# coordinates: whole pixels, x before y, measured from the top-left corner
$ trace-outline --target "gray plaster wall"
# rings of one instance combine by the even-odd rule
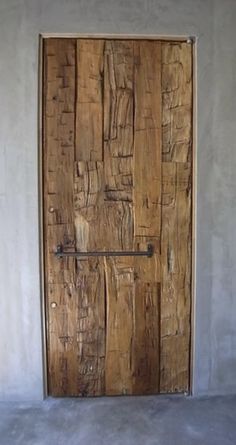
[[[43,398],[43,365],[40,299],[38,172],[38,140],[37,125],[38,93],[38,42],[40,33],[99,33],[177,35],[197,35],[197,177],[196,248],[196,295],[195,299],[193,389],[195,395],[236,392],[236,238],[235,234],[236,210],[236,98],[236,2],[232,0],[36,0],[0,0],[0,237],[1,266],[0,272],[0,400],[35,400]]]

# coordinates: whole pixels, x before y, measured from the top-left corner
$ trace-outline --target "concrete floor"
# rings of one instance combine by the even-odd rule
[[[0,445],[119,445],[230,445],[236,445],[236,396],[204,398],[199,399],[181,396],[151,396],[149,397],[128,397],[85,399],[49,399],[39,403],[0,403]]]

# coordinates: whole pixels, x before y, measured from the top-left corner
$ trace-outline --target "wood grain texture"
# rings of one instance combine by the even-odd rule
[[[135,236],[160,236],[161,214],[161,44],[158,42],[149,42],[135,42],[135,111],[134,134],[134,141],[135,159],[134,170],[135,186],[134,190],[135,218],[134,226]]]
[[[84,161],[88,160],[95,161],[102,161],[103,157],[103,116],[102,93],[103,89],[102,85],[103,79],[103,54],[104,40],[97,40],[81,39],[77,41],[77,89],[76,112],[76,160]]]
[[[163,140],[162,151],[162,220],[161,253],[162,272],[161,283],[161,351],[160,392],[178,392],[189,391],[190,337],[191,272],[191,200],[192,178],[191,164],[192,154],[192,47],[186,43],[170,44],[162,43],[162,100],[163,104],[162,119],[162,136]]]
[[[52,395],[76,394],[76,299],[74,282],[75,278],[74,264],[72,259],[63,259],[59,263],[54,254],[57,244],[63,242],[66,247],[73,248],[75,244],[74,231],[73,186],[74,145],[75,93],[75,41],[63,39],[46,40],[44,50],[44,81],[46,86],[44,100],[44,179],[45,183],[44,190],[45,246],[46,282],[48,298],[47,302],[48,344],[48,356],[49,390]]]
[[[109,221],[110,228],[105,235],[107,250],[131,250],[133,246],[133,124],[133,42],[113,41],[106,41],[105,48],[104,83],[104,158],[105,182],[105,220]],[[107,314],[106,319],[107,332],[106,339],[106,374],[105,378],[106,394],[132,394],[132,367],[131,363],[132,355],[131,347],[133,332],[134,271],[132,264],[132,258],[108,258],[104,259],[105,265],[106,295]]]
[[[149,282],[138,278],[135,284],[134,313],[134,320],[135,320],[132,346],[132,355],[133,359],[132,363],[133,371],[133,385],[132,390],[133,394],[155,394],[159,392],[159,370],[160,366],[159,359],[159,338],[160,326],[159,322],[160,314],[160,283],[153,280],[153,279]]]
[[[102,250],[104,228],[102,223],[103,205],[104,172],[103,157],[103,53],[104,42],[100,40],[88,40],[77,40],[77,86],[76,109],[76,158],[74,174],[74,219],[76,238],[76,250],[81,251],[87,251]],[[79,345],[78,355],[79,395],[104,395],[105,378],[104,374],[105,352],[105,295],[103,262],[100,258],[76,259],[77,284],[78,288],[79,316],[77,329]]]
[[[177,163],[171,162],[162,164],[163,174],[163,201],[162,220],[161,257],[162,266],[161,293],[161,351],[160,392],[179,392],[188,391],[189,387],[189,367],[190,333],[191,259],[191,166],[187,163]]]
[[[106,41],[104,59],[105,57],[104,78],[104,157],[105,179],[105,199],[112,202],[115,208],[115,201],[122,202],[132,202],[133,182],[133,104],[134,97],[133,90],[133,42],[113,41]]]
[[[47,308],[47,326],[49,389],[51,395],[86,395],[151,394],[162,392],[180,392],[189,390],[189,374],[191,279],[192,120],[192,64],[191,45],[181,42],[84,39],[46,39],[44,46],[44,194],[45,272]],[[69,258],[57,259],[53,253],[60,242],[67,251],[146,250],[149,242],[155,247],[153,257],[103,257],[76,259]]]
[[[105,303],[104,272],[102,259],[96,258],[84,258],[76,260],[76,283],[78,291],[78,315],[77,326],[78,350],[77,354],[78,358],[78,395],[104,395],[105,330]],[[99,161],[79,161],[75,163],[74,182],[74,196],[76,249],[79,251],[88,251],[101,250],[102,234],[99,223],[101,220],[100,215],[103,193],[102,189],[103,183],[103,164]]]
[[[133,394],[151,394],[159,392],[159,364],[160,302],[160,244],[161,222],[161,46],[159,42],[135,42],[134,44],[134,57],[135,61],[134,74],[135,95],[134,144],[134,230],[135,234],[134,245],[136,250],[146,250],[148,242],[153,245],[155,253],[151,259],[136,257],[134,261],[135,271],[135,286],[134,333],[132,346],[133,350]]]
[[[192,156],[192,45],[183,42],[179,43],[162,43],[162,134],[162,151],[163,161],[186,162],[191,162]]]
[[[50,394],[55,395],[99,395],[104,393],[104,319],[104,275],[102,265],[94,260],[77,261],[70,258],[58,260],[54,254],[57,244],[61,243],[66,250],[95,249],[97,241],[94,246],[94,228],[96,224],[102,177],[100,163],[93,161],[75,161],[75,137],[75,83],[76,41],[58,39],[47,43],[45,66],[45,74],[47,81],[47,88],[45,104],[45,165],[47,173],[45,192],[45,219],[48,280],[48,346]],[[84,147],[86,152],[90,152],[90,146]],[[78,123],[80,115],[76,114]],[[102,150],[102,140],[99,146]],[[91,142],[85,140],[83,144]],[[56,305],[53,309],[51,304]]]

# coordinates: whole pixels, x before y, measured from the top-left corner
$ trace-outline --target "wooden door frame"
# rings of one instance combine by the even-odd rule
[[[40,284],[41,328],[43,360],[43,389],[44,397],[48,397],[49,393],[48,388],[48,370],[47,347],[47,331],[46,308],[45,275],[44,246],[44,224],[43,201],[43,108],[43,44],[44,40],[51,38],[101,39],[108,40],[153,40],[175,42],[187,42],[192,45],[192,119],[192,174],[191,223],[192,227],[191,236],[191,293],[190,336],[189,391],[189,395],[193,395],[193,374],[195,355],[195,335],[196,279],[196,200],[197,192],[196,188],[197,172],[196,152],[197,138],[196,120],[197,116],[197,88],[196,71],[197,49],[197,40],[196,36],[181,35],[173,36],[150,34],[108,34],[74,33],[40,33],[38,43],[38,172],[38,200],[39,210],[38,214],[39,234]]]

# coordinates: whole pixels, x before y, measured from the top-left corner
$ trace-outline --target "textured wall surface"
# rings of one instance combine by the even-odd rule
[[[0,279],[0,399],[5,400],[37,400],[43,397],[43,378],[40,306],[38,196],[38,149],[37,142],[38,76],[38,42],[40,33],[98,33],[176,35],[197,35],[197,214],[196,229],[197,247],[194,356],[194,394],[209,394],[236,392],[236,315],[236,237],[234,231],[236,216],[236,154],[235,150],[236,130],[236,101],[234,96],[236,88],[236,1],[230,0],[120,0],[1,0],[0,7],[0,213],[1,258]]]

